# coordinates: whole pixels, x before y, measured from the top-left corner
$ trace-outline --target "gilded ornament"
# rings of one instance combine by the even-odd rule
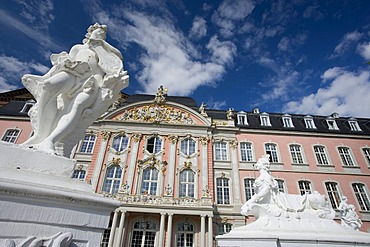
[[[132,133],[131,137],[134,142],[139,142],[142,136],[142,134],[137,132],[136,133]]]
[[[104,131],[101,131],[101,135],[104,141],[107,141],[109,138],[111,134],[111,132],[106,130],[102,130]]]
[[[176,144],[178,140],[178,136],[174,135],[168,135],[168,139],[170,140],[171,144]]]

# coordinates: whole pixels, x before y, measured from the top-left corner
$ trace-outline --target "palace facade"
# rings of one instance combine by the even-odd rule
[[[253,183],[257,175],[254,165],[257,159],[265,154],[269,154],[272,174],[277,180],[281,192],[303,195],[315,191],[325,194],[334,209],[338,207],[342,196],[347,196],[349,203],[354,205],[363,223],[361,231],[370,231],[370,202],[369,197],[370,175],[370,119],[341,117],[334,113],[329,116],[316,116],[292,114],[268,113],[258,109],[250,111],[220,110],[209,109],[188,97],[168,96],[160,89],[156,95],[122,95],[124,99],[116,103],[87,130],[85,138],[75,147],[72,158],[77,159],[77,164],[70,178],[83,180],[92,185],[96,192],[119,200],[122,204],[112,214],[110,223],[102,237],[102,246],[161,247],[179,246],[210,247],[215,245],[215,236],[229,232],[234,227],[245,225],[253,221],[253,216],[245,217],[240,214],[240,208],[254,193]],[[27,91],[17,90],[0,94],[0,136],[2,141],[20,144],[31,136],[32,130],[27,113],[34,103],[31,97],[22,97]],[[336,218],[340,224],[339,211]]]

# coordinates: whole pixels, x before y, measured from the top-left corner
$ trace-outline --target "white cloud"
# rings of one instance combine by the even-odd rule
[[[198,39],[205,36],[207,33],[207,29],[206,22],[203,18],[199,17],[195,17],[193,22],[192,27],[189,34],[191,36],[189,37],[193,37],[197,39]]]
[[[212,54],[212,58],[211,58],[214,63],[221,64],[231,64],[236,53],[237,48],[236,47],[232,42],[228,41],[221,42],[217,37],[218,36],[213,36],[210,40],[206,47],[210,50]]]
[[[342,55],[348,50],[357,42],[360,40],[363,35],[363,34],[357,31],[353,31],[344,35],[344,36],[340,42],[335,48],[333,53],[330,57],[330,58],[334,58]]]
[[[288,102],[283,109],[285,112],[296,113],[302,113],[322,115],[329,115],[334,112],[338,112],[342,116],[366,117],[370,117],[370,71],[367,70],[355,72],[351,72],[341,68],[334,67],[328,70],[322,75],[322,79],[325,81],[331,80],[330,84],[326,87],[318,89],[316,93],[311,94],[304,97],[301,100]]]
[[[210,97],[208,101],[206,103],[206,109],[219,109],[217,110],[223,109],[226,105],[226,101],[215,101],[214,98]]]
[[[251,14],[255,6],[253,2],[249,0],[224,0],[219,7],[212,17],[212,21],[219,27],[220,34],[226,37],[229,37],[233,35],[235,31],[236,25],[250,14]]]
[[[357,50],[360,55],[365,59],[370,60],[370,42],[366,43],[365,43],[358,45]]]
[[[47,67],[38,63],[30,62],[24,62],[14,57],[3,55],[5,54],[0,54],[0,91],[6,91],[14,89],[20,84],[20,76],[21,76],[32,71],[36,71],[37,73],[44,74],[48,69]]]

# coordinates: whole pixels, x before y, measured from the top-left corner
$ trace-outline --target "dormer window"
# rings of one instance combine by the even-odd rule
[[[237,124],[240,125],[248,125],[247,116],[247,114],[243,111],[241,111],[237,113]]]
[[[282,117],[283,127],[286,128],[294,128],[294,126],[290,115],[288,114],[284,114]]]
[[[307,129],[316,129],[315,123],[314,122],[312,116],[305,116],[304,118],[305,124]]]
[[[348,123],[350,127],[351,131],[362,131],[356,119],[354,118],[350,118],[348,121]]]
[[[270,120],[269,118],[269,114],[264,112],[265,113],[261,113],[260,118],[261,126],[271,126]]]
[[[334,118],[332,117],[328,117],[326,120],[328,127],[329,130],[339,130],[339,129]]]
[[[28,113],[29,110],[33,107],[35,103],[25,103],[25,104],[22,109],[21,112],[24,113]]]

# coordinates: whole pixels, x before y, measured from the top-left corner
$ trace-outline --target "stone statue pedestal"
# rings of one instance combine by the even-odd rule
[[[330,219],[323,219],[304,213],[300,215],[296,213],[287,213],[281,217],[267,216],[263,216],[259,218],[254,222],[245,226],[234,228],[230,233],[216,237],[217,241],[218,247],[337,247],[370,246],[370,234],[354,230],[344,227]]]
[[[45,246],[50,243],[52,247],[59,246],[100,246],[103,230],[108,227],[111,212],[115,210],[121,203],[94,193],[92,186],[83,181],[76,180],[70,178],[75,165],[75,161],[62,157],[47,154],[43,152],[12,144],[0,142],[0,246]],[[66,234],[72,237],[72,240],[64,239],[64,243],[59,241],[57,233]],[[40,244],[31,245],[40,240]]]

